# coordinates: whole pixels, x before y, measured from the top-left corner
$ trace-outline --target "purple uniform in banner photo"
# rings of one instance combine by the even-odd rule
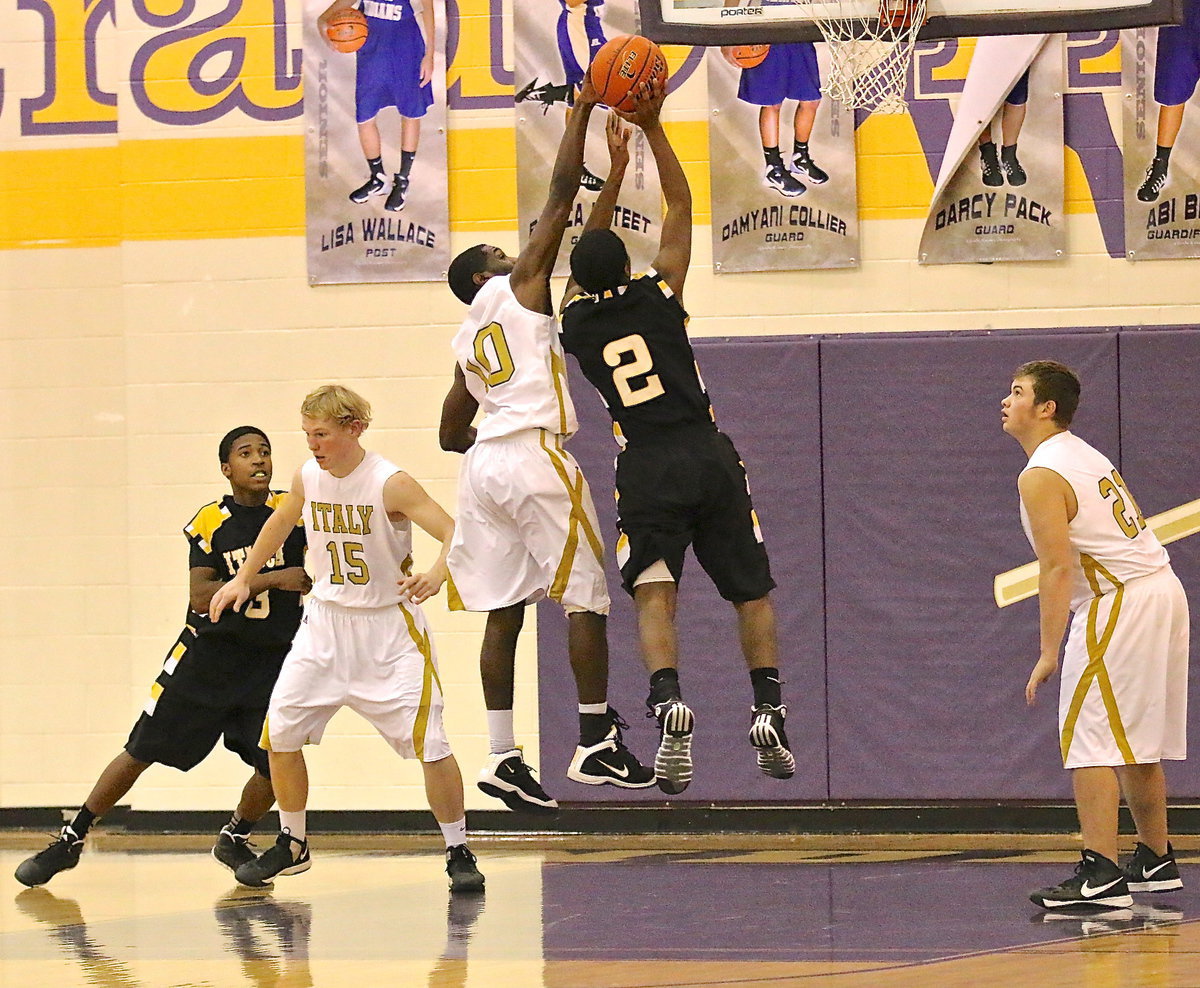
[[[423,117],[433,100],[431,83],[420,84],[420,65],[427,49],[410,0],[363,0],[362,11],[367,16],[369,33],[366,41],[357,54],[356,83],[356,121],[362,123],[371,120],[385,107],[395,107],[403,117]]]
[[[1183,24],[1159,28],[1158,36],[1158,52],[1155,67],[1154,96],[1156,103],[1163,106],[1173,106],[1185,103],[1192,97],[1200,80],[1200,2],[1196,0],[1185,0],[1185,18]]]
[[[766,57],[759,65],[742,69],[737,98],[748,103],[761,106],[777,105],[787,99],[802,101],[819,101],[821,97],[821,80],[815,47],[811,42],[771,45]]]

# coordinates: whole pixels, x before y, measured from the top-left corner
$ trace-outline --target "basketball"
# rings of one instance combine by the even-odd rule
[[[764,44],[752,44],[748,45],[733,46],[731,54],[733,59],[740,68],[753,68],[761,64],[767,56],[771,46]]]
[[[666,59],[659,47],[647,38],[635,35],[624,35],[612,39],[602,46],[589,66],[590,78],[602,101],[611,108],[623,111],[633,110],[634,96],[640,86],[657,77],[665,87],[668,74]]]
[[[325,33],[333,47],[339,52],[352,53],[360,49],[365,42],[368,35],[367,19],[363,13],[356,8],[351,7],[335,12],[326,22]]]

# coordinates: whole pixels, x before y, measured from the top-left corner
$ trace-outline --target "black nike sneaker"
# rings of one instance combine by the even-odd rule
[[[468,894],[483,893],[485,886],[485,880],[476,863],[477,859],[464,843],[447,848],[446,854],[446,870],[449,880],[449,890],[455,894]]]
[[[307,840],[297,839],[287,832],[281,832],[272,846],[256,858],[238,867],[235,872],[235,878],[241,885],[249,887],[261,887],[271,885],[275,877],[293,875],[307,871],[311,866],[311,859]]]
[[[357,204],[365,203],[370,197],[382,194],[386,188],[386,184],[382,176],[373,173],[364,184],[350,193],[348,199]]]
[[[257,856],[247,836],[236,833],[228,825],[220,831],[211,853],[216,860],[232,872],[236,872],[240,866],[254,860]]]
[[[554,815],[559,811],[558,803],[550,797],[533,777],[531,767],[524,762],[522,749],[518,748],[511,751],[490,754],[487,762],[481,771],[477,783],[480,790],[503,801],[511,810],[546,815]]]
[[[1148,167],[1146,177],[1136,194],[1139,201],[1146,202],[1153,202],[1158,199],[1167,179],[1168,167],[1167,163],[1156,157]]]
[[[1181,889],[1183,885],[1175,859],[1171,843],[1167,843],[1167,853],[1161,857],[1155,854],[1151,848],[1138,841],[1133,856],[1124,864],[1123,871],[1130,892],[1165,892]]]
[[[1030,894],[1030,901],[1045,909],[1084,909],[1129,908],[1133,902],[1124,872],[1111,860],[1089,849],[1083,849],[1081,859],[1072,876],[1056,886],[1040,889]]]
[[[394,183],[385,203],[385,210],[392,211],[399,211],[404,208],[406,195],[409,184],[409,178],[397,172],[394,176]]]
[[[623,743],[622,730],[629,727],[610,706],[608,713],[612,724],[605,738],[592,746],[577,746],[567,772],[568,779],[588,785],[608,784],[623,788],[646,788],[656,785],[655,771],[643,766]]]
[[[22,862],[15,871],[15,878],[23,884],[30,887],[43,885],[59,872],[77,867],[84,843],[68,825],[64,825],[57,838],[42,851]]]
[[[804,151],[793,154],[791,171],[807,179],[809,183],[816,185],[825,184],[830,176],[814,162],[809,153]]]
[[[585,167],[581,170],[580,187],[590,191],[599,191],[603,189],[604,185],[604,180],[593,174]]]
[[[1010,186],[1017,187],[1024,185],[1027,180],[1027,175],[1017,158],[1016,145],[1002,147],[1000,153],[1000,160],[1001,168]]]
[[[785,196],[790,197],[797,197],[803,195],[806,190],[805,186],[780,164],[772,164],[766,168],[764,180],[767,185],[775,189]]]
[[[689,786],[693,772],[691,747],[694,724],[694,713],[680,698],[655,704],[649,712],[656,720],[660,729],[660,744],[656,753],[654,769],[658,786],[664,792],[671,795],[682,793]]]
[[[1001,169],[997,149],[994,142],[990,141],[979,145],[981,164],[982,181],[985,186],[992,187],[998,187],[1004,185],[1004,175]]]
[[[794,775],[795,760],[790,748],[784,727],[787,710],[783,705],[776,707],[769,704],[762,704],[752,708],[752,722],[749,732],[750,743],[756,749],[758,766],[765,775],[780,779],[789,779]]]

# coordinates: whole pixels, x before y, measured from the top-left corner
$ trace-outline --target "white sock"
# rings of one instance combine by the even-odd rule
[[[281,832],[286,832],[296,839],[302,841],[306,840],[306,810],[291,812],[280,810],[278,812]]]
[[[489,736],[489,749],[492,754],[504,753],[514,750],[516,746],[513,722],[514,716],[512,710],[490,710],[486,710]]]
[[[578,704],[578,712],[581,714],[602,715],[606,713],[608,709],[608,705],[606,701],[605,702],[589,704],[581,703]]]
[[[456,821],[451,823],[439,823],[445,842],[447,848],[463,844],[465,844],[467,831],[466,819],[465,816]]]

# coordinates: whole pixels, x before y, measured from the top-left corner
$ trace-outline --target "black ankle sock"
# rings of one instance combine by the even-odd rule
[[[657,669],[650,677],[650,692],[648,703],[651,706],[668,701],[682,699],[677,669],[668,667]]]
[[[401,151],[401,164],[399,174],[407,178],[416,155],[416,151]]]
[[[252,831],[257,821],[249,821],[240,817],[235,811],[226,826],[233,833],[242,836],[248,836]]]
[[[782,168],[782,159],[780,150],[778,146],[770,147],[764,146],[763,149],[764,158],[768,167],[772,167],[777,166]]]
[[[597,744],[606,737],[612,725],[611,718],[607,712],[603,714],[579,714],[580,736],[580,742],[583,746],[588,747]]]
[[[767,704],[776,707],[781,706],[781,683],[778,669],[774,667],[765,667],[750,670],[750,677],[754,695],[754,703],[755,707]]]
[[[809,151],[808,142],[803,142],[796,140],[793,147],[793,154],[805,158],[809,158]]]
[[[384,171],[382,157],[370,158],[366,160],[370,168],[372,177],[383,177]]]
[[[1155,160],[1164,164],[1169,163],[1172,147],[1156,145]]]
[[[82,806],[75,817],[70,826],[72,830],[79,838],[83,838],[91,827],[97,821],[97,816],[88,810],[86,806]]]

